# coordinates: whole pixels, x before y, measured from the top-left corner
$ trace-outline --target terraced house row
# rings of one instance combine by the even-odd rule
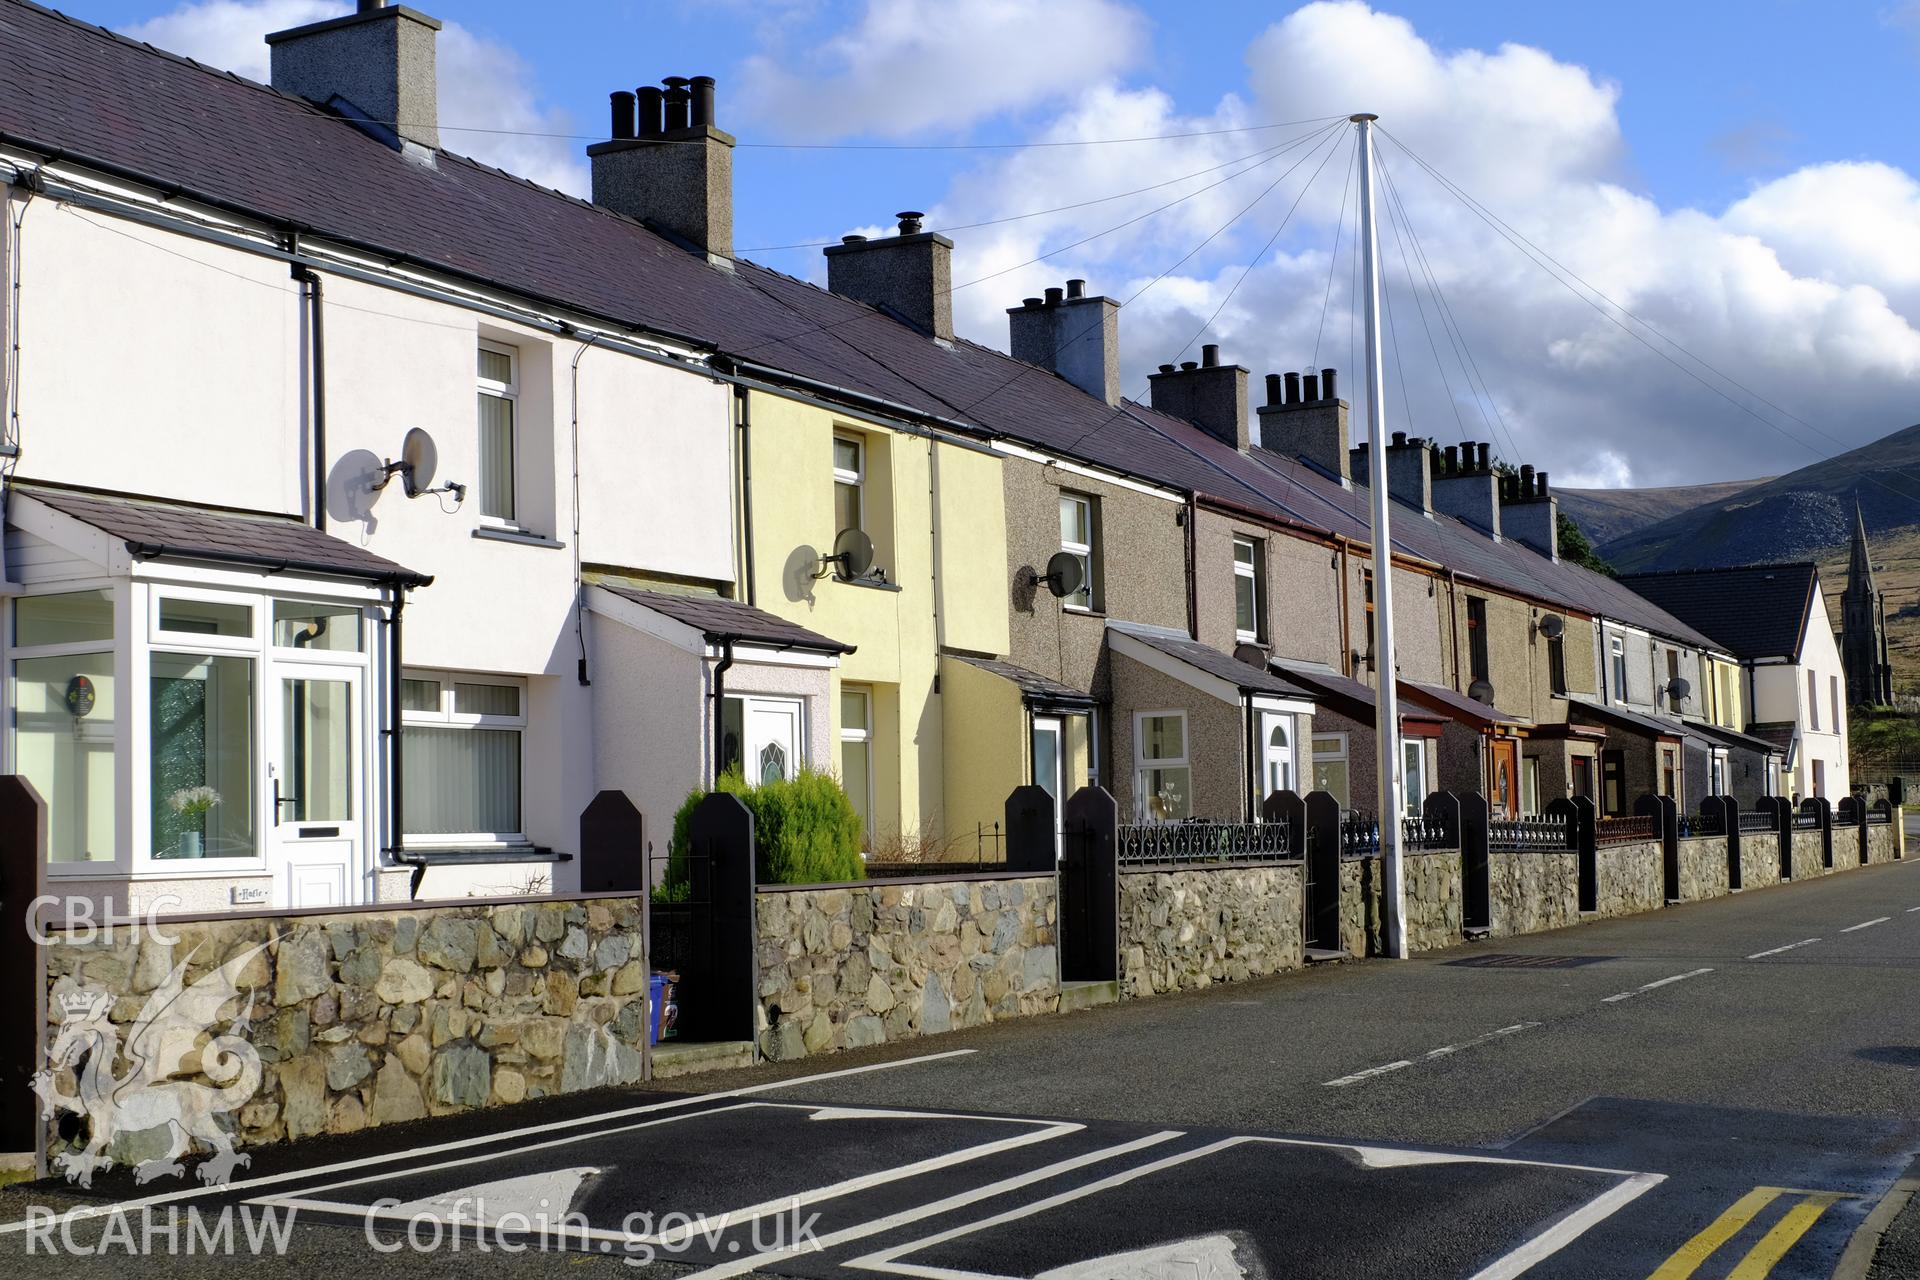
[[[1007,355],[954,334],[949,240],[902,213],[897,233],[826,249],[824,289],[739,258],[732,244],[733,139],[719,127],[714,82],[699,76],[613,94],[609,138],[591,147],[592,200],[551,192],[444,150],[437,133],[433,18],[383,6],[273,35],[271,88],[205,68],[17,0],[0,1],[0,148],[5,276],[4,758],[47,797],[56,883],[133,907],[171,893],[194,907],[326,905],[575,884],[580,813],[599,790],[624,789],[660,839],[679,799],[729,766],[761,779],[814,765],[840,777],[876,850],[974,850],[1014,786],[1109,788],[1130,821],[1248,820],[1273,789],[1326,790],[1352,809],[1373,808],[1376,682],[1397,681],[1410,812],[1434,789],[1477,790],[1510,816],[1580,793],[1614,815],[1651,790],[1680,800],[1844,791],[1844,706],[1819,589],[1772,594],[1796,614],[1785,653],[1739,654],[1648,597],[1558,558],[1555,499],[1545,472],[1496,470],[1484,444],[1387,441],[1395,542],[1370,547],[1364,458],[1335,369],[1254,377],[1215,350],[1153,374],[1145,403],[1122,395],[1119,305],[1076,279],[1008,306]],[[1376,671],[1374,582],[1391,572],[1400,666]]]

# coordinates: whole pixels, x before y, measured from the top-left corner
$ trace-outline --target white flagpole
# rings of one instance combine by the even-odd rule
[[[1369,487],[1371,493],[1375,628],[1376,739],[1378,755],[1378,815],[1384,878],[1384,926],[1388,955],[1406,958],[1405,885],[1401,854],[1400,798],[1402,786],[1391,563],[1390,517],[1384,417],[1385,395],[1379,312],[1380,284],[1374,203],[1373,113],[1360,113],[1350,118],[1358,126],[1360,219],[1364,268]]]

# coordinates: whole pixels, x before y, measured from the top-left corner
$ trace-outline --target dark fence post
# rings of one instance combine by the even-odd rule
[[[1822,848],[1822,867],[1831,870],[1834,864],[1831,832],[1832,814],[1830,803],[1823,797],[1814,796],[1805,798],[1801,803],[1800,810],[1802,814],[1812,814],[1816,821],[1816,827],[1820,831]]]
[[[748,1040],[754,1036],[758,954],[753,931],[756,866],[753,816],[736,795],[714,791],[701,800],[692,813],[689,825],[690,865],[693,901],[705,904],[705,927],[696,919],[690,944],[692,963],[680,994],[682,1035],[687,1040],[723,1041]]]
[[[1052,873],[1060,860],[1054,800],[1051,794],[1042,786],[1029,784],[1016,787],[1008,796],[1005,803],[1005,859],[1007,872],[1029,871],[1039,874]]]
[[[1869,860],[1867,820],[1867,807],[1864,797],[1856,796],[1844,797],[1841,803],[1841,818],[1856,829],[1860,864],[1865,865]]]
[[[579,857],[580,893],[613,896],[644,894],[649,886],[645,853],[643,817],[623,790],[601,790],[581,813]]]
[[[1663,883],[1663,900],[1668,903],[1678,902],[1681,895],[1681,883],[1678,844],[1677,808],[1670,797],[1646,793],[1635,804],[1635,815],[1650,817],[1662,849]]]
[[[39,1121],[40,1105],[31,1085],[39,1065],[41,1041],[46,1025],[45,956],[36,941],[37,921],[30,917],[34,900],[46,894],[48,826],[45,802],[27,778],[0,774],[0,1153],[34,1152],[40,1173],[45,1147]]]
[[[1314,791],[1304,798],[1305,856],[1306,889],[1303,896],[1306,923],[1303,940],[1306,948],[1328,951],[1341,951],[1341,813],[1338,801],[1325,791]]]
[[[1108,982],[1119,978],[1119,898],[1117,833],[1118,821],[1117,801],[1103,787],[1084,786],[1066,802],[1063,851],[1059,866],[1060,900],[1060,977],[1063,982]]]
[[[1304,858],[1306,847],[1306,805],[1302,797],[1289,789],[1270,793],[1261,804],[1261,818],[1263,822],[1283,826],[1286,831],[1286,845],[1289,857]]]
[[[1771,813],[1779,843],[1779,874],[1783,882],[1791,880],[1793,876],[1792,854],[1794,825],[1791,802],[1784,797],[1768,796],[1760,798],[1760,806]]]
[[[1739,891],[1743,885],[1737,800],[1726,796],[1707,796],[1702,799],[1700,811],[1703,816],[1718,815],[1722,823],[1726,846],[1729,891]]]
[[[1468,791],[1452,795],[1463,862],[1463,920],[1471,911],[1480,923],[1465,926],[1492,930],[1493,918],[1490,863],[1490,812],[1487,800],[1478,792]]]
[[[1545,810],[1548,816],[1565,816],[1568,821],[1568,846],[1577,854],[1577,912],[1594,913],[1598,910],[1597,834],[1594,804],[1588,797],[1576,796],[1552,801]]]

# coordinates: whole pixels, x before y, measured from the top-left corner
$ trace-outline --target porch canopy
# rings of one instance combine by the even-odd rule
[[[162,560],[245,566],[301,576],[342,578],[407,587],[424,587],[433,579],[288,516],[211,510],[86,491],[16,485],[11,496],[6,523],[77,553],[114,574],[125,574],[141,561]]]
[[[1127,656],[1154,665],[1163,665],[1169,660],[1184,671],[1186,682],[1213,692],[1224,700],[1235,701],[1242,697],[1312,703],[1314,696],[1308,687],[1274,673],[1264,665],[1256,667],[1181,634],[1109,621],[1107,633],[1111,648]]]
[[[1570,713],[1575,717],[1583,717],[1603,728],[1621,730],[1630,734],[1679,743],[1689,736],[1688,730],[1694,727],[1666,721],[1621,708],[1577,698],[1569,698]]]
[[[697,633],[704,644],[715,645],[733,642],[768,651],[796,651],[838,656],[854,653],[856,647],[826,636],[748,604],[709,594],[675,593],[637,587],[603,579],[591,584],[626,603],[640,608],[657,619]],[[678,635],[663,635],[676,640]]]
[[[1399,680],[1397,686],[1401,698],[1480,732],[1491,732],[1531,727],[1531,720],[1502,711],[1490,703],[1484,703],[1446,687],[1405,680]]]
[[[1323,704],[1360,724],[1367,725],[1376,723],[1377,696],[1372,686],[1324,667],[1305,664],[1274,662],[1273,666],[1292,682],[1308,690]],[[1403,705],[1400,717],[1402,735],[1435,739],[1440,736],[1448,719],[1424,710],[1409,710]],[[1398,681],[1397,687],[1401,697],[1413,702],[1409,696],[1410,682]]]
[[[1686,727],[1689,732],[1697,735],[1714,747],[1754,753],[1763,756],[1784,756],[1786,751],[1782,747],[1766,739],[1720,726],[1702,722],[1690,722]]]
[[[1002,659],[951,652],[943,655],[1009,682],[1018,690],[1025,705],[1037,711],[1068,715],[1085,715],[1096,704],[1091,695]]]

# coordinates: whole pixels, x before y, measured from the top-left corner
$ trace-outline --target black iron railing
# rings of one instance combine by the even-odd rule
[[[1712,813],[1679,813],[1678,818],[1678,834],[1680,838],[1725,836],[1726,832],[1724,814],[1717,812]]]
[[[1488,826],[1489,848],[1505,850],[1546,849],[1568,849],[1573,844],[1569,815],[1558,814],[1527,817],[1515,820],[1501,819],[1490,821]]]
[[[1370,813],[1349,812],[1342,814],[1341,829],[1341,855],[1348,857],[1359,857],[1377,854],[1380,848],[1380,831],[1378,822]]]
[[[1654,816],[1649,813],[1629,816],[1603,817],[1595,822],[1595,842],[1599,845],[1646,842],[1658,839]]]
[[[1813,830],[1820,826],[1818,813],[1801,810],[1795,810],[1793,818],[1793,825],[1796,830]]]
[[[1767,833],[1777,831],[1775,814],[1771,810],[1742,811],[1738,815],[1738,828],[1741,833]]]
[[[1866,815],[1866,822],[1870,825],[1877,825],[1890,824],[1892,820],[1892,808],[1885,802],[1880,802],[1868,808]]]
[[[1457,847],[1457,842],[1446,823],[1424,817],[1403,819],[1401,837],[1403,849],[1418,850],[1431,850]]]
[[[1177,863],[1216,863],[1268,861],[1296,856],[1290,847],[1289,826],[1285,823],[1256,823],[1193,820],[1178,822],[1121,825],[1117,830],[1118,861],[1122,867]]]

